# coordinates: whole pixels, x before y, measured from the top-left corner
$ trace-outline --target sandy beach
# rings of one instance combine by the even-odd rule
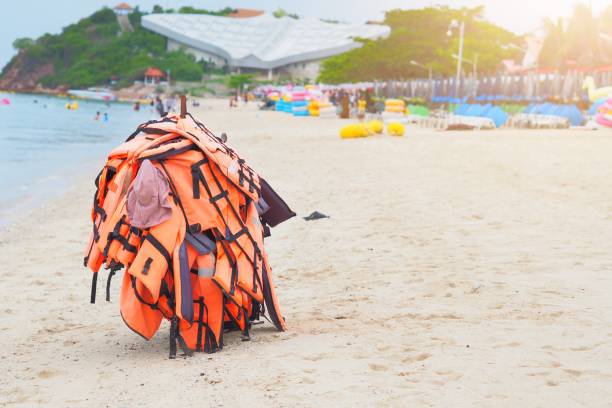
[[[612,131],[539,131],[441,132],[411,127],[404,138],[381,136],[355,140],[339,140],[338,129],[348,121],[293,117],[282,113],[257,111],[254,104],[229,112],[226,101],[205,101],[191,112],[216,132],[227,131],[231,143],[274,187],[300,216],[274,229],[267,243],[281,305],[290,330],[278,334],[268,322],[253,329],[251,342],[242,342],[238,333],[228,334],[222,352],[169,361],[166,322],[154,340],[147,343],[124,326],[118,311],[119,278],[114,279],[111,303],[106,303],[100,294],[95,305],[89,303],[91,273],[82,268],[82,254],[90,229],[89,217],[93,180],[105,157],[79,173],[70,192],[0,231],[0,314],[0,406],[106,407],[159,406],[262,407],[398,407],[421,406],[452,407],[509,407],[612,406],[612,258],[610,254],[612,238]],[[301,217],[317,210],[332,217],[307,223]]]

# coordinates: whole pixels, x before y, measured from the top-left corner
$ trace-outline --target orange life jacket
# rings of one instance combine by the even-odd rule
[[[170,320],[171,339],[170,356],[175,357],[178,343],[186,354],[196,351],[215,352],[223,347],[223,333],[229,329],[241,330],[244,339],[248,339],[250,324],[266,311],[277,330],[286,330],[286,325],[278,304],[263,242],[270,228],[295,215],[271,187],[230,148],[195,119],[167,116],[159,121],[151,121],[139,126],[126,142],[111,151],[106,164],[97,178],[92,213],[93,229],[85,254],[85,265],[93,271],[91,302],[95,301],[97,275],[101,265],[110,270],[106,288],[108,301],[110,280],[119,269],[125,269],[120,296],[120,309],[123,320],[132,330],[148,340],[154,336],[164,319]],[[137,228],[131,224],[127,204],[127,196],[143,160],[148,160],[167,178],[170,189],[167,199],[171,209],[170,218],[150,228]]]

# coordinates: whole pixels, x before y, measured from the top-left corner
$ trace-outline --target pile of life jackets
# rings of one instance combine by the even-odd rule
[[[111,277],[118,271],[124,269],[120,298],[120,314],[128,327],[149,341],[156,334],[163,319],[170,320],[170,358],[176,358],[177,344],[187,356],[194,351],[214,352],[222,348],[224,331],[239,330],[246,341],[249,337],[249,327],[262,316],[268,317],[280,332],[286,328],[276,297],[271,270],[263,244],[264,237],[270,236],[269,229],[296,215],[273,190],[231,147],[187,113],[187,117],[169,116],[142,124],[125,142],[110,153],[105,166],[97,177],[92,213],[93,231],[86,249],[84,263],[93,272],[91,302],[95,303],[98,272],[103,267],[109,270],[106,286],[106,297],[109,301]],[[166,186],[159,197],[136,190],[144,170],[153,171]],[[157,225],[136,226],[134,203],[147,202],[161,217]]]

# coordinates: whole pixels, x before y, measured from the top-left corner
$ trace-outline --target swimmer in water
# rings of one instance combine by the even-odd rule
[[[96,113],[95,120],[98,121],[100,120],[100,113],[98,110]]]

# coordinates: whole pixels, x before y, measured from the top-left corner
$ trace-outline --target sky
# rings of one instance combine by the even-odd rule
[[[568,17],[574,7],[580,0],[422,0],[260,0],[127,0],[132,6],[139,5],[142,10],[149,11],[156,3],[166,8],[176,8],[185,5],[209,9],[220,9],[226,6],[261,9],[273,11],[280,7],[290,12],[305,16],[335,19],[352,22],[362,22],[384,18],[384,10],[415,8],[442,4],[454,7],[485,5],[485,18],[503,27],[520,34],[536,29],[544,18]],[[2,20],[0,27],[0,67],[4,66],[16,52],[12,47],[13,40],[20,37],[35,38],[47,32],[59,33],[64,26],[70,24],[104,6],[114,6],[122,0],[20,0],[16,1],[0,0]],[[590,3],[596,13],[612,2],[612,0],[583,0],[586,4]]]

